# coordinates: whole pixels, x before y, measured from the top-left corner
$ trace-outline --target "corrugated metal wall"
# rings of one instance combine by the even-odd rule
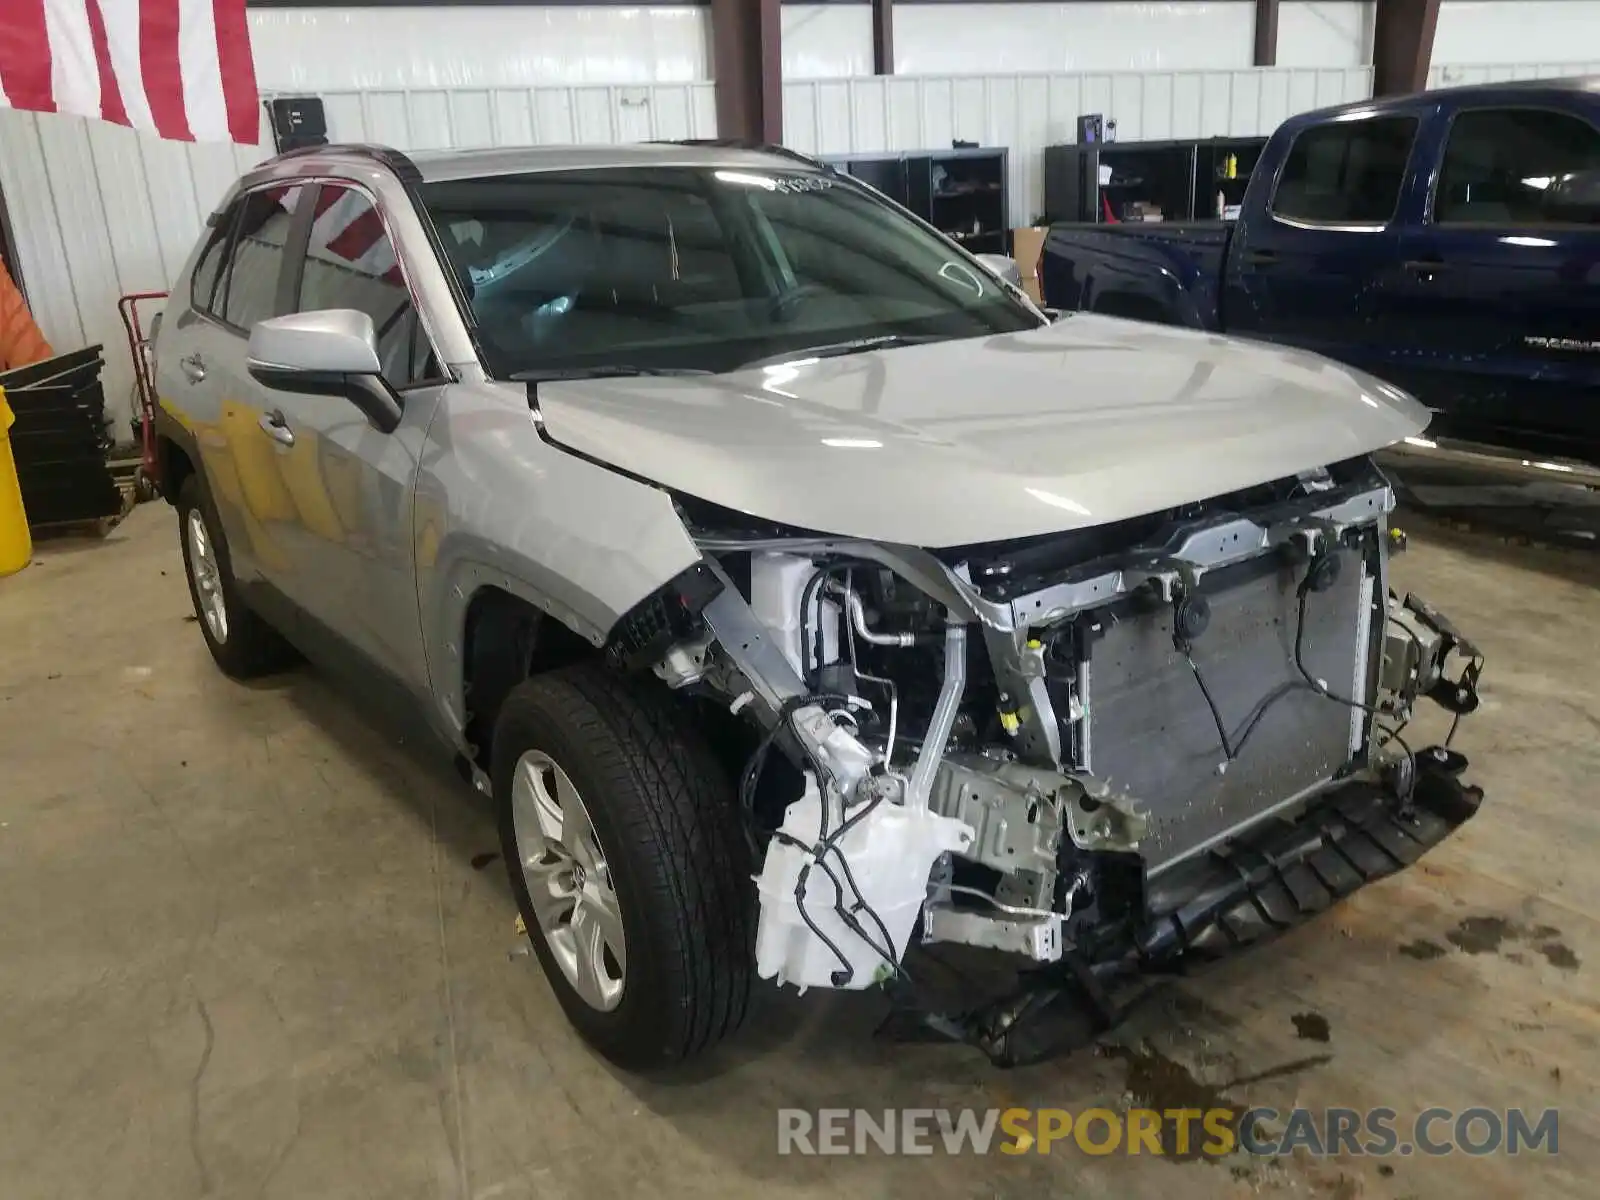
[[[1600,74],[1600,60],[1585,62],[1555,63],[1527,63],[1451,64],[1431,67],[1428,77],[1428,88],[1434,88],[1492,82],[1546,78],[1562,78]]]
[[[204,219],[236,176],[271,152],[261,148],[164,142],[115,125],[55,114],[38,115],[0,108],[0,178],[29,304],[45,333],[59,352],[101,342],[106,348],[105,388],[108,414],[117,419],[116,437],[127,437],[126,418],[132,415],[132,368],[116,306],[118,296],[134,291],[166,291],[193,246]]]
[[[957,139],[1010,148],[1012,223],[1030,223],[1043,207],[1043,149],[1048,145],[1074,141],[1076,117],[1097,111],[1116,118],[1121,140],[1268,134],[1289,115],[1371,96],[1371,68],[1337,69],[1251,69],[1220,71],[954,76],[901,76],[795,82],[784,85],[785,141],[795,149],[820,154],[945,147]]]

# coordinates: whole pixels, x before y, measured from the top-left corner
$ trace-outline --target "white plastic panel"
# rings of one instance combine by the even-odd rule
[[[1043,147],[1075,141],[1077,116],[1098,111],[1117,120],[1120,140],[1270,134],[1287,116],[1371,96],[1371,68],[1325,69],[1246,69],[1235,71],[1210,71],[872,77],[785,84],[785,143],[800,151],[821,154],[938,148],[958,139],[1010,148],[1011,224],[1031,223],[1043,206]]]
[[[873,70],[873,42],[870,4],[784,4],[781,10],[781,50],[783,78],[789,80],[872,75]],[[898,23],[905,8],[895,10]]]
[[[1373,32],[1373,6],[1369,0],[1284,0],[1280,7],[1276,66],[1281,67],[1356,67],[1370,64]]]
[[[1441,0],[1431,61],[1437,68],[1459,64],[1521,64],[1560,63],[1586,51],[1600,51],[1600,0]]]
[[[308,9],[251,9],[249,15],[258,86],[264,92],[376,89],[487,87],[620,82],[690,81],[710,78],[708,10],[695,6],[642,4],[638,7],[506,5],[479,7]]]
[[[1254,6],[1249,0],[1224,0],[1148,2],[974,4],[903,4],[893,13],[896,71],[903,74],[946,74],[1156,70],[1248,67],[1252,63]]]

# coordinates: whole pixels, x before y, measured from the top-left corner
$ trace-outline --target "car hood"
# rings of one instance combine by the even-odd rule
[[[1404,394],[1353,369],[1312,354],[1213,335],[1082,314],[1027,332],[777,363],[716,376],[654,377],[541,383],[536,394],[546,436],[557,444],[656,483],[750,515],[819,532],[932,547],[952,546],[1094,526],[1203,500],[1375,450],[1424,430],[1428,411]]]

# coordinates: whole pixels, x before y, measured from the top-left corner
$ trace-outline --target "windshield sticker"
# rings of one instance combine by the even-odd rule
[[[824,176],[812,175],[802,175],[798,176],[774,176],[773,180],[776,190],[782,193],[794,193],[817,192],[829,190],[835,186],[835,181]]]

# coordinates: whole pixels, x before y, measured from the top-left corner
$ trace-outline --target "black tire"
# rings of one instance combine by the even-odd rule
[[[746,1015],[752,979],[755,902],[748,852],[737,822],[735,792],[723,768],[668,696],[591,662],[527,679],[508,694],[495,723],[491,771],[504,861],[530,941],[568,1018],[590,1045],[619,1066],[635,1071],[663,1066],[696,1056],[736,1030]],[[537,920],[520,863],[511,799],[516,764],[530,750],[542,751],[565,771],[582,798],[609,868],[628,950],[622,997],[610,1012],[593,1007],[578,994],[553,957]]]
[[[297,655],[283,637],[245,604],[240,596],[232,571],[228,549],[218,521],[196,477],[192,475],[182,485],[175,505],[186,577],[198,625],[215,662],[226,675],[239,680],[258,678],[287,668],[297,662]],[[200,514],[216,561],[227,618],[225,636],[218,637],[208,621],[197,582],[188,529],[191,512]]]

